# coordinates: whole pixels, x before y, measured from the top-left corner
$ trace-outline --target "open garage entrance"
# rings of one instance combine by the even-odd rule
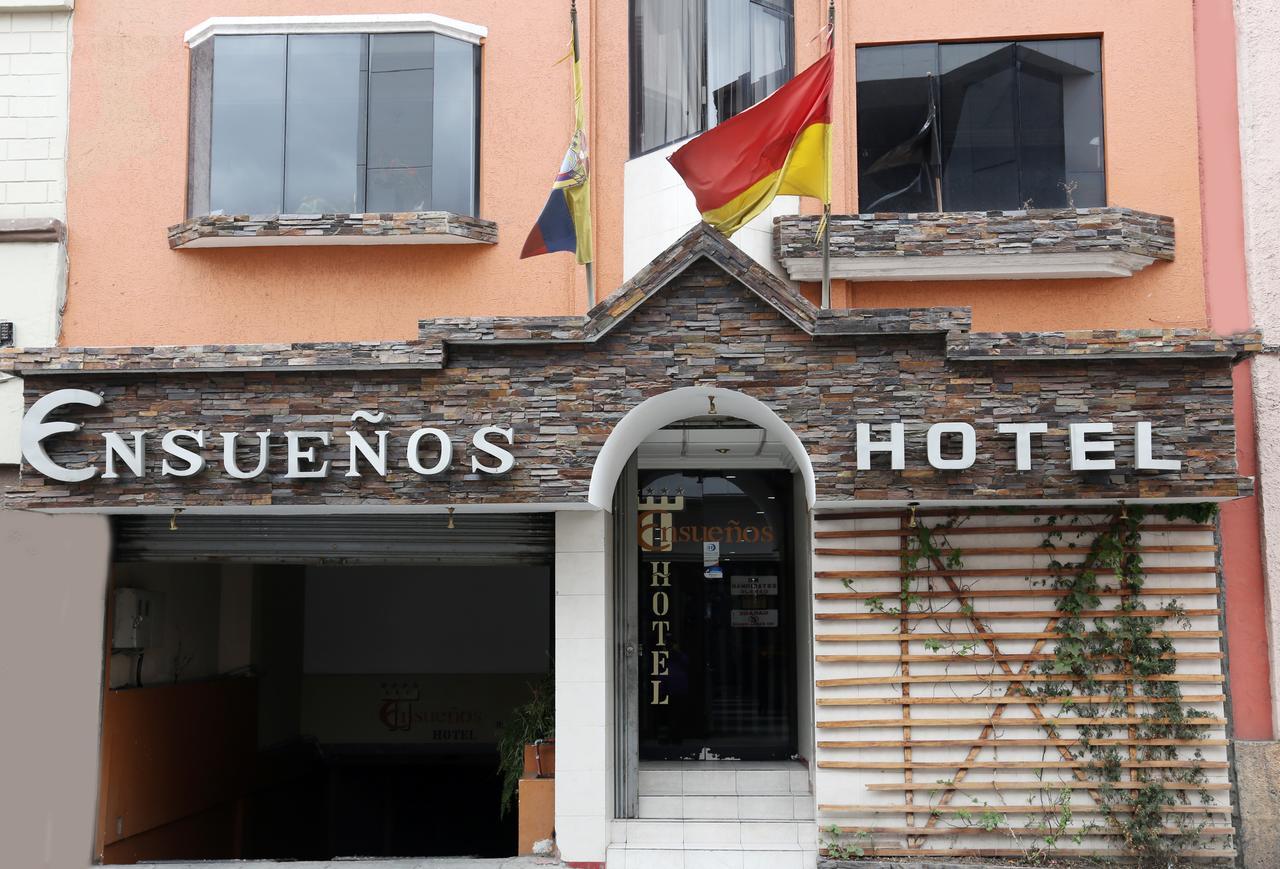
[[[552,521],[545,515],[254,517],[209,515],[119,518],[114,522],[115,554],[108,604],[97,855],[107,864],[170,860],[327,859],[346,857],[510,856],[516,853],[516,812],[501,813],[497,738],[503,724],[552,673]]]

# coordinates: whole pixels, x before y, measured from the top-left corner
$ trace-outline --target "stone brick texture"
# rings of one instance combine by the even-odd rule
[[[227,240],[257,238],[330,238],[334,237],[356,239],[408,237],[451,236],[470,242],[493,244],[497,242],[497,226],[494,222],[475,217],[444,212],[412,212],[408,213],[385,213],[251,216],[247,215],[214,215],[198,216],[168,228],[169,248],[180,248],[200,240],[217,239]]]
[[[830,216],[830,251],[833,258],[864,257],[933,256],[964,254],[1010,255],[1040,253],[1125,252],[1162,260],[1174,259],[1174,224],[1172,218],[1119,207],[1102,207],[974,212],[843,214]],[[775,218],[774,252],[779,261],[789,258],[821,258],[821,248],[815,237],[819,217],[799,215]]]
[[[1240,864],[1247,869],[1280,869],[1280,764],[1280,741],[1234,741],[1233,746],[1240,816]]]
[[[690,234],[688,256],[673,260],[604,302],[579,324],[450,322],[421,324],[429,340],[415,344],[0,351],[0,367],[24,372],[28,402],[54,389],[73,386],[102,391],[106,405],[72,412],[84,429],[46,441],[52,458],[67,465],[101,464],[103,431],[150,430],[147,477],[69,485],[46,480],[28,469],[6,500],[16,507],[156,506],[565,504],[585,502],[595,457],[620,418],[644,400],[673,388],[704,385],[739,390],[762,401],[793,428],[814,464],[818,505],[859,499],[1041,499],[1167,497],[1188,500],[1234,497],[1250,489],[1236,471],[1231,383],[1232,347],[1217,355],[1187,353],[1185,340],[1166,342],[1140,359],[1108,355],[1037,359],[1022,366],[997,358],[949,359],[946,331],[823,334],[815,308],[780,282],[737,267],[727,246],[709,233]],[[205,449],[210,467],[187,479],[160,476],[159,433],[171,429],[273,432],[271,472],[254,481],[233,480],[222,470],[219,438]],[[386,411],[381,427],[391,430],[389,475],[347,478],[346,433],[354,410]],[[1086,420],[1115,422],[1117,471],[1080,473],[1070,469],[1065,426]],[[965,471],[934,471],[925,459],[924,431],[930,423],[970,421],[978,431],[977,462]],[[284,480],[285,429],[333,431],[330,477],[322,480]],[[869,471],[855,470],[855,423],[907,424],[907,469],[895,472],[881,455]],[[468,460],[471,433],[489,423],[514,426],[516,467],[504,476],[473,475]],[[425,478],[409,470],[403,456],[409,433],[422,425],[444,428],[456,443],[454,464],[440,476]],[[1160,455],[1181,457],[1181,472],[1134,471],[1132,434],[1134,420],[1152,421]],[[1036,447],[1033,471],[1016,471],[1011,437],[995,435],[997,423],[1042,420],[1051,428]],[[242,437],[244,466],[257,440]]]
[[[0,219],[65,218],[65,148],[67,131],[69,31],[70,12],[11,10],[0,7]]]

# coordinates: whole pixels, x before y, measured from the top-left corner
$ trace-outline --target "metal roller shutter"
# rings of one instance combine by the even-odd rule
[[[554,554],[554,515],[549,513],[528,514],[460,514],[454,517],[454,527],[450,530],[447,517],[435,515],[391,515],[385,514],[305,516],[180,515],[171,531],[171,517],[163,515],[117,516],[112,519],[116,560],[160,562],[187,561],[317,564],[399,563],[468,565],[551,564]]]

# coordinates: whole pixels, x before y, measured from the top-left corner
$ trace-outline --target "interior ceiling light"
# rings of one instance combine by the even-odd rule
[[[729,448],[725,448],[716,448],[716,452],[720,454],[726,454],[730,452]]]

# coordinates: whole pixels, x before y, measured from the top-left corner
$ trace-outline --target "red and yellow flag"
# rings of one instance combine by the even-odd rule
[[[830,203],[830,143],[832,110],[833,52],[829,50],[822,58],[757,105],[721,123],[682,146],[668,159],[692,192],[705,222],[729,235],[765,209],[776,195],[811,196]]]

